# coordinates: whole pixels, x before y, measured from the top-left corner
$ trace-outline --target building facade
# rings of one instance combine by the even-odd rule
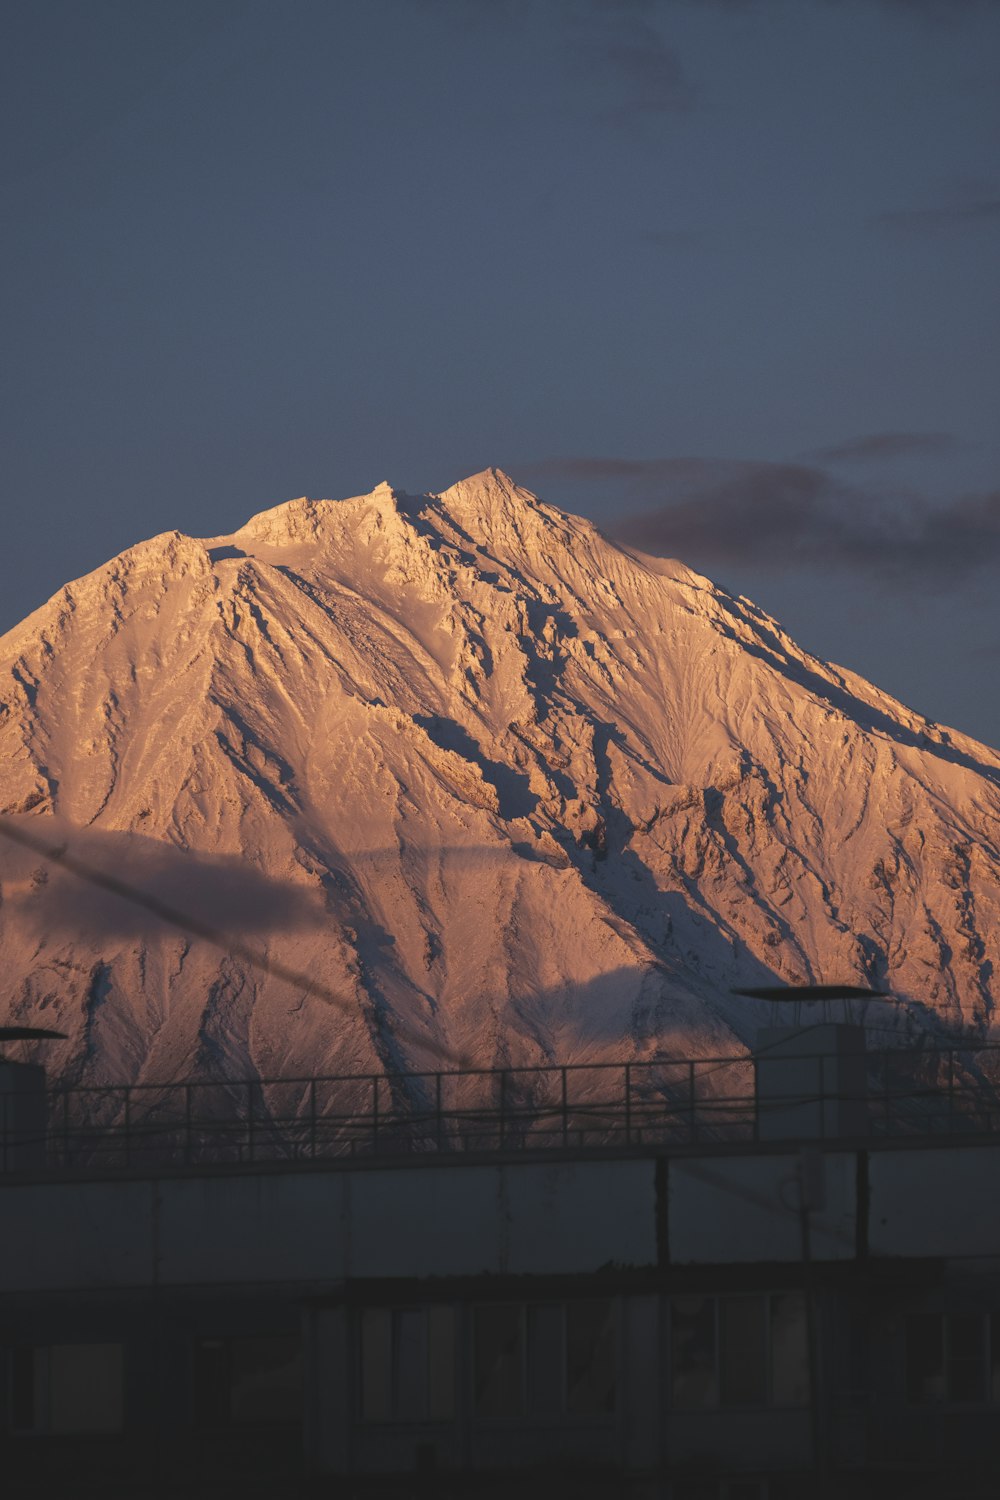
[[[628,1496],[638,1500],[797,1500],[817,1496],[993,1497],[1000,1479],[1000,1140],[980,1118],[947,1133],[921,1128],[887,1137],[808,1125],[799,1111],[796,1136],[758,1127],[751,1138],[650,1142],[641,1130],[594,1145],[570,1137],[531,1150],[517,1136],[489,1149],[418,1149],[391,1133],[379,1150],[315,1159],[61,1165],[49,1153],[26,1162],[22,1152],[0,1179],[0,1345],[2,1349],[5,1495]]]

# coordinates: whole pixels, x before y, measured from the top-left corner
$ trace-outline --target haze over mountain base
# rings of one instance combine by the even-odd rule
[[[624,549],[490,469],[437,496],[408,497],[385,486],[344,502],[295,500],[255,517],[233,536],[200,541],[172,532],[137,546],[64,590],[0,640],[0,810],[24,827],[315,980],[299,985],[181,931],[7,842],[0,844],[0,932],[5,968],[0,1017],[68,1032],[44,1053],[49,1070],[80,1083],[325,1073],[718,1054],[741,1050],[769,1009],[731,996],[734,985],[840,981],[891,987],[900,1003],[869,1008],[867,1022],[905,1034],[962,1028],[989,1033],[996,989],[991,942],[1000,918],[1000,753],[927,721],[852,674],[807,656],[763,612],[682,566]]]

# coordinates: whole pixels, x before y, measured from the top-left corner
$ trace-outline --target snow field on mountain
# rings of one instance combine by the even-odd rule
[[[347,501],[293,501],[255,517],[234,535],[201,541],[171,533],[142,544],[66,588],[0,641],[0,811],[315,981],[295,984],[79,883],[20,848],[0,846],[0,931],[6,963],[5,1019],[64,1028],[70,1039],[47,1050],[48,1066],[79,1082],[258,1076],[622,1059],[740,1051],[766,1013],[729,993],[736,984],[814,981],[891,985],[900,1004],[871,1008],[868,1021],[906,1035],[959,1026],[990,1032],[996,989],[992,950],[1000,908],[1000,755],[924,720],[862,680],[802,653],[766,614],[682,566],[622,549],[490,469],[437,496],[408,497],[385,486]]]

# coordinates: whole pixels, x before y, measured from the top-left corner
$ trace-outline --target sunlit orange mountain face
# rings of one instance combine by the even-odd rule
[[[44,1054],[50,1070],[81,1083],[203,1076],[248,1077],[449,1066],[448,1059],[484,1066],[739,1052],[766,1018],[763,1006],[730,994],[737,985],[840,981],[891,988],[897,1000],[869,1006],[867,1024],[900,1034],[990,1030],[996,989],[991,945],[1000,925],[1000,753],[923,719],[856,676],[801,652],[771,617],[683,566],[624,549],[490,469],[439,495],[407,496],[385,485],[346,501],[295,500],[255,517],[234,535],[205,541],[170,532],[135,547],[62,591],[0,641],[0,804],[6,824],[192,919],[188,931],[21,844],[0,840],[1,1018],[66,1031]]]

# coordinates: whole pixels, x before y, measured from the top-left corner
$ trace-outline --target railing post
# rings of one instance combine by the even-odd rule
[[[261,1098],[263,1136],[314,1160],[326,1151],[364,1151],[365,1109],[358,1095],[371,1083],[368,1127],[370,1150],[401,1148],[419,1127],[418,1143],[441,1152],[484,1142],[483,1150],[523,1149],[561,1133],[561,1148],[570,1147],[569,1073],[591,1080],[574,1106],[573,1144],[624,1142],[628,1148],[682,1129],[685,1108],[690,1119],[683,1139],[695,1143],[727,1135],[735,1118],[743,1140],[749,1110],[752,1138],[760,1141],[770,1095],[761,1103],[759,1086],[747,1097],[742,1065],[736,1085],[707,1086],[705,1129],[700,1119],[699,1067],[717,1075],[721,1062],[746,1065],[746,1060],[701,1058],[667,1060],[670,1081],[659,1086],[650,1081],[650,1062],[504,1067],[407,1075],[351,1075],[350,1113],[338,1113],[334,1097],[327,1101],[320,1140],[318,1077],[281,1080],[242,1080],[226,1089],[225,1110],[219,1115],[210,1104],[195,1133],[194,1090],[207,1085],[196,1080],[168,1086],[108,1085],[91,1089],[55,1089],[50,1093],[44,1143],[53,1161],[94,1160],[109,1150],[115,1163],[129,1167],[169,1152],[170,1159],[189,1165],[216,1159],[236,1140],[239,1160],[257,1160],[256,1098]],[[866,1054],[865,1108],[874,1131],[881,1108],[885,1134],[1000,1130],[999,1097],[961,1068],[964,1048],[882,1049]],[[817,1056],[819,1071],[803,1083],[807,1098],[792,1091],[785,1108],[818,1107],[827,1137],[841,1098],[829,1055]],[[9,1169],[17,1156],[18,1125],[5,1098],[0,1098],[0,1167]],[[294,1117],[273,1099],[265,1105],[263,1089],[280,1085],[307,1088],[306,1100],[298,1092]],[[153,1088],[164,1097],[162,1123],[157,1123],[158,1107],[144,1104]],[[418,1088],[419,1106],[392,1091],[404,1086]],[[625,1098],[604,1092],[613,1068]],[[458,1084],[470,1081],[480,1086],[470,1106]],[[240,1140],[237,1093],[244,1093],[245,1134]],[[511,1081],[515,1073],[526,1075],[527,1099]],[[82,1101],[71,1125],[70,1095]],[[381,1083],[389,1087],[389,1105],[381,1104]],[[558,1075],[558,1103],[552,1100],[553,1075]],[[183,1089],[182,1110],[177,1110],[176,1089]],[[132,1093],[142,1094],[137,1118]],[[120,1097],[120,1114],[113,1114],[114,1097]],[[450,1079],[446,1110],[444,1078]],[[432,1101],[425,1085],[433,1077]],[[853,1090],[842,1098],[854,1105]]]

